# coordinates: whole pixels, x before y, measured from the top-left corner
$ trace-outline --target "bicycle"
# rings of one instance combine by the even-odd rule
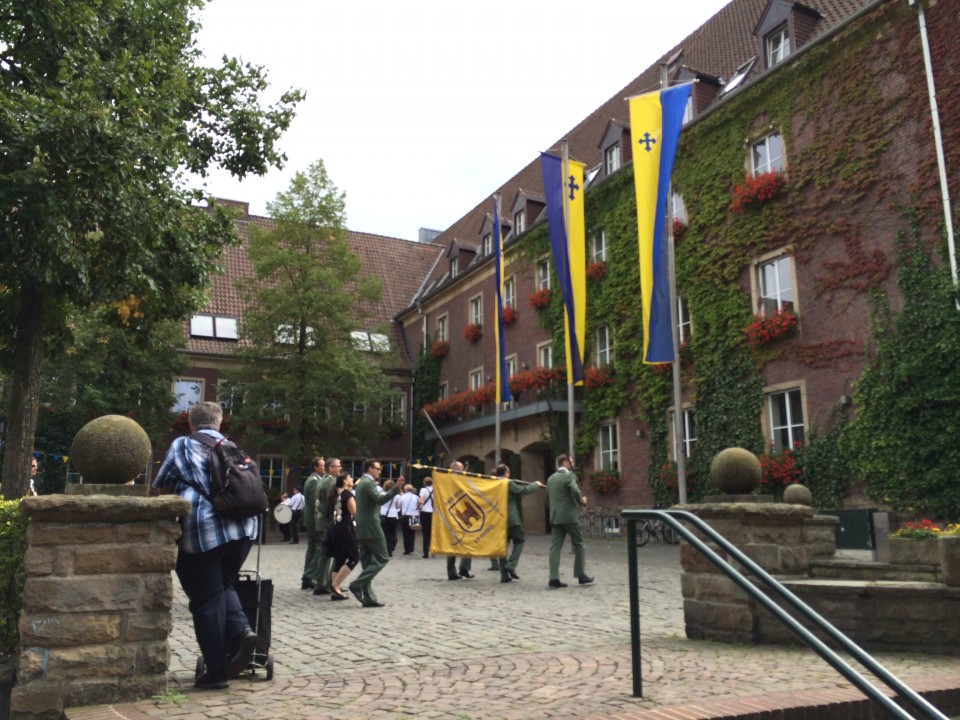
[[[679,539],[675,530],[668,524],[659,519],[649,520],[644,518],[637,529],[637,536],[636,543],[638,547],[644,547],[652,538],[657,542],[671,545],[675,545],[679,543]]]

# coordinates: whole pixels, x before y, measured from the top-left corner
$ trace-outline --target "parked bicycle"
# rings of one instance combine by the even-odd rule
[[[672,545],[678,544],[679,539],[675,530],[668,524],[659,519],[651,520],[643,519],[637,529],[637,538],[636,543],[638,547],[644,546],[649,542],[651,538],[656,542]]]

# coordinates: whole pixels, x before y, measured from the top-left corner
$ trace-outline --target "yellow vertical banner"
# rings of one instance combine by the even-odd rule
[[[506,555],[508,496],[508,481],[504,479],[438,470],[432,472],[434,512],[430,545],[431,554],[471,557],[501,557]]]

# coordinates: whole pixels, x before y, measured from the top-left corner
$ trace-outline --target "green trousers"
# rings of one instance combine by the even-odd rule
[[[372,588],[372,581],[381,570],[385,567],[389,560],[389,556],[385,536],[381,533],[380,537],[358,539],[359,553],[362,571],[349,586],[350,591],[359,590],[364,601],[378,602]]]
[[[565,539],[569,535],[575,552],[574,567],[574,577],[578,579],[585,576],[585,544],[580,522],[568,524],[552,524],[552,541],[549,553],[549,580],[559,580],[559,571],[561,552]]]
[[[508,558],[499,558],[499,568],[502,577],[510,570],[516,571],[517,566],[525,543],[525,533],[522,526],[509,526],[507,534],[508,542],[512,542],[512,550]]]
[[[452,579],[456,579],[459,577],[457,565],[455,556],[447,556],[447,568],[448,578]],[[472,559],[468,557],[460,558],[459,569],[460,574],[470,572],[472,564]]]
[[[331,587],[331,562],[326,545],[320,541],[323,529],[307,530],[307,546],[304,564],[303,577],[312,581],[316,587]]]

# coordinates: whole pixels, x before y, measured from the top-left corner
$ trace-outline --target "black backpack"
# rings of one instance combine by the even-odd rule
[[[262,514],[269,504],[256,463],[231,441],[225,438],[218,440],[204,433],[198,432],[189,436],[210,448],[209,458],[210,494],[192,483],[188,483],[209,500],[218,514],[225,518],[233,520],[242,520]]]

